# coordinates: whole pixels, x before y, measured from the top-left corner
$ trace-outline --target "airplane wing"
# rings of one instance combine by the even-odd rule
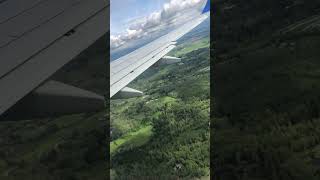
[[[109,31],[109,0],[66,0],[62,1],[52,0],[5,0],[0,2],[0,115],[5,112],[24,98],[31,93],[35,93],[38,98],[43,95],[48,99],[54,100],[58,97],[69,97],[74,100],[78,98],[80,102],[82,96],[89,104],[95,100],[101,104],[103,97],[87,91],[60,83],[51,82],[46,85],[46,80],[58,70]],[[73,95],[68,92],[75,92]],[[48,101],[47,104],[52,104]]]
[[[146,70],[151,66],[161,59],[165,58],[168,59],[175,60],[178,58],[164,56],[174,48],[177,40],[203,22],[208,16],[207,14],[203,14],[198,17],[167,34],[138,49],[110,63],[110,98],[113,97],[122,98],[133,97],[142,93],[142,92],[126,87],[127,85]]]

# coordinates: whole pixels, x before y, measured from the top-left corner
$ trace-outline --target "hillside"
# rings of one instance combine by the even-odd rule
[[[231,0],[217,2],[217,13],[215,17],[215,25],[222,24],[212,33],[217,32],[213,35],[214,61],[214,69],[212,75],[214,84],[213,95],[215,100],[213,125],[214,137],[211,144],[212,154],[211,165],[214,172],[215,179],[220,180],[236,179],[251,180],[274,180],[319,179],[320,175],[319,156],[320,133],[319,128],[320,73],[319,50],[320,37],[318,12],[320,1],[296,1],[292,0],[280,1],[252,1],[245,3]]]
[[[208,38],[201,38],[194,41],[187,41],[176,48],[170,55],[177,55],[182,57],[182,63],[170,65],[163,65],[149,69],[129,86],[144,91],[146,95],[142,97],[124,100],[112,100],[110,109],[111,111],[111,128],[112,132],[111,153],[111,171],[112,179],[118,179],[131,177],[137,179],[144,177],[155,177],[165,179],[208,176],[209,172],[209,108],[210,104],[209,97],[209,43]]]

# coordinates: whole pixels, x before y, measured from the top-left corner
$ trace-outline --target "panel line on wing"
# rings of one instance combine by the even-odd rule
[[[167,43],[163,43],[165,44],[161,44],[157,46],[152,50],[150,51],[152,52],[147,51],[147,54],[142,53],[140,54],[136,54],[133,56],[126,56],[126,61],[124,61],[116,65],[111,66],[111,70],[113,74],[115,74],[122,70],[123,69],[124,69],[132,64],[136,63],[137,61],[134,60],[139,59],[140,59],[151,53],[159,51],[159,48],[163,48],[161,47],[166,46],[169,44]]]
[[[113,84],[113,83],[118,76],[124,75],[126,69],[127,71],[128,67],[129,69],[133,69],[138,66],[144,62],[144,59],[148,59],[151,56],[155,54],[157,54],[167,47],[173,43],[171,42],[172,43],[167,43],[159,47],[155,48],[156,49],[150,52],[147,52],[147,54],[142,54],[144,55],[138,58],[140,60],[132,59],[128,59],[128,63],[122,64],[122,66],[116,66],[118,67],[111,70],[114,71],[114,69],[116,69],[116,75],[109,78],[111,79],[110,83]]]
[[[64,13],[69,9],[79,4],[81,0],[66,0],[62,2],[66,4],[58,4],[54,1],[50,0],[51,1],[46,1],[40,4],[40,7],[35,7],[31,10],[37,12],[27,12],[23,13],[19,16],[17,16],[13,19],[12,20],[0,25],[0,35],[3,36],[7,36],[14,37],[16,38],[10,40],[5,43],[0,44],[0,48],[2,48],[8,45],[14,41],[15,41],[28,33],[29,33],[54,19],[58,16]],[[45,13],[41,14],[37,14],[41,11],[45,11]],[[26,23],[27,24],[22,24],[22,23]]]
[[[128,74],[122,78],[117,82],[111,86],[110,91],[110,97],[112,97],[114,95],[124,87],[126,86],[137,77],[154,64],[166,54],[172,50],[174,47],[175,49],[175,45],[169,45],[168,48],[164,49],[162,52],[155,55],[154,58],[150,58],[149,60],[144,62],[145,63],[141,65],[135,69],[134,69],[132,73]]]
[[[147,61],[148,61],[153,58],[157,55],[164,51],[166,49],[170,46],[174,44],[170,43],[168,44],[162,47],[162,48],[155,51],[153,51],[145,55],[145,56],[142,60],[138,61],[136,61],[134,65],[130,67],[133,67],[129,69],[128,66],[122,69],[120,73],[119,71],[120,74],[115,75],[117,76],[110,77],[110,84],[112,85],[124,78],[124,76],[125,76],[136,69],[143,65]]]
[[[4,4],[1,4],[0,8],[0,12],[2,12],[0,15],[0,24],[4,23],[17,16],[31,9],[41,3],[47,1],[49,0],[35,0],[31,1],[21,0],[12,0],[5,2],[6,0],[0,2]]]

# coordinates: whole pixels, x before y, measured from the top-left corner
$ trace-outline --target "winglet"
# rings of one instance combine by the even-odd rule
[[[210,11],[210,0],[207,0],[207,2],[202,12],[202,14],[206,13],[206,12]]]

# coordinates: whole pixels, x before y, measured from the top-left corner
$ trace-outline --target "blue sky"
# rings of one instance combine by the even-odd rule
[[[202,9],[206,2],[206,0],[111,0],[110,25],[111,32],[110,37],[110,44],[111,50],[123,48],[134,41],[136,41],[161,34],[160,31],[167,31],[174,27],[182,24],[193,18],[201,13]]]
[[[125,31],[127,25],[129,21],[137,18],[146,16],[150,14],[155,11],[157,11],[161,9],[163,5],[167,0],[111,0],[111,33],[117,34],[122,32]]]

